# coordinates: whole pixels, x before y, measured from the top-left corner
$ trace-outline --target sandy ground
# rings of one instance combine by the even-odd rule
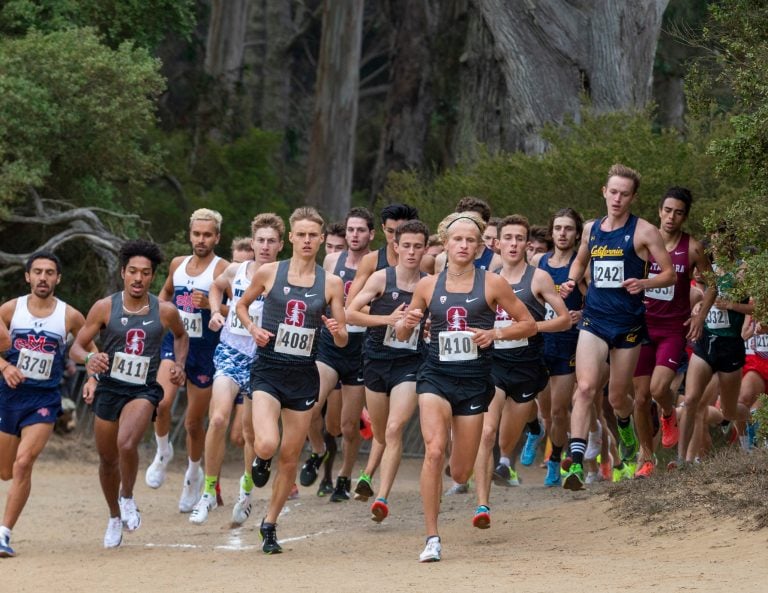
[[[693,512],[687,530],[665,528],[663,515],[653,524],[629,523],[614,516],[602,485],[585,494],[543,488],[543,469],[522,468],[523,485],[518,488],[495,488],[492,494],[492,529],[482,531],[472,528],[473,494],[445,497],[441,517],[443,561],[420,565],[417,560],[424,543],[418,484],[419,460],[406,460],[390,500],[391,517],[379,526],[369,519],[368,505],[354,500],[336,505],[315,496],[315,488],[302,488],[300,498],[289,503],[279,522],[278,535],[285,550],[281,556],[265,556],[260,551],[257,528],[268,493],[258,491],[251,519],[240,529],[229,529],[229,519],[237,488],[238,464],[228,461],[223,474],[224,507],[213,511],[206,525],[196,526],[176,510],[183,468],[176,459],[164,488],[154,491],[145,486],[142,474],[151,453],[146,449],[136,496],[144,520],[140,530],[124,536],[122,548],[106,551],[100,546],[108,517],[98,483],[96,462],[90,443],[59,439],[36,465],[32,496],[12,538],[18,557],[0,561],[0,590],[4,593],[38,592],[43,584],[50,592],[131,592],[145,590],[165,592],[230,591],[437,592],[473,591],[582,592],[629,590],[635,592],[720,591],[736,583],[745,592],[764,590],[768,577],[766,546],[768,533],[748,531],[733,521],[717,521]],[[9,484],[1,483],[0,496],[3,500]]]

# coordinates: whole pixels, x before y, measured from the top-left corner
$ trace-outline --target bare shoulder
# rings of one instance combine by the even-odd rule
[[[214,271],[214,277],[215,277],[223,273],[231,265],[229,261],[221,257],[217,262]]]
[[[333,272],[336,264],[340,256],[341,252],[337,252],[326,255],[323,262],[323,267],[326,271]]]

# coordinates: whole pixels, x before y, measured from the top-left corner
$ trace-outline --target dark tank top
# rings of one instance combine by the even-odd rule
[[[339,348],[335,343],[331,334],[323,325],[320,332],[320,342],[323,352],[331,352],[343,357],[358,357],[362,355],[362,350],[365,339],[365,327],[347,325],[348,337],[348,342],[345,347]],[[344,297],[345,305],[348,293],[356,274],[356,269],[348,268],[346,265],[348,251],[342,251],[335,265],[333,274],[340,277],[343,283]],[[328,310],[326,315],[330,315],[330,310]]]
[[[559,292],[560,285],[567,281],[570,267],[576,257],[575,251],[571,257],[568,265],[563,267],[554,267],[549,264],[551,252],[546,254],[539,260],[539,267],[547,272],[552,278],[554,282],[556,292]],[[567,330],[560,332],[548,332],[543,334],[543,338],[546,352],[556,352],[557,344],[568,343],[575,343],[578,339],[578,328],[575,326]],[[572,292],[564,299],[565,304],[569,311],[577,311],[582,309],[584,305],[584,298],[577,285]],[[554,310],[550,307],[546,306],[545,320],[552,319],[556,317]]]
[[[493,354],[494,362],[499,363],[528,362],[541,361],[543,349],[543,340],[542,335],[538,333],[532,337],[515,340],[495,340]],[[511,285],[516,295],[525,305],[535,321],[544,321],[546,310],[544,305],[540,303],[532,291],[532,280],[536,267],[527,265],[519,283]],[[494,327],[505,327],[511,324],[512,320],[507,312],[497,305]]]

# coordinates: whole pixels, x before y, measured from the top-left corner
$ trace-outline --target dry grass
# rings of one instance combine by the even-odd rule
[[[737,519],[748,529],[762,529],[768,525],[768,449],[756,449],[749,455],[742,452],[736,447],[718,449],[714,455],[701,463],[688,465],[675,471],[667,472],[661,469],[648,479],[622,482],[609,489],[608,496],[617,514],[647,523],[657,520],[660,513],[664,513],[664,528],[691,526],[688,518],[702,514],[717,517],[731,517]]]

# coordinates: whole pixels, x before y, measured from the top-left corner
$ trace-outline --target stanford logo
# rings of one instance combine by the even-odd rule
[[[303,327],[305,320],[305,313],[307,309],[307,306],[305,302],[300,300],[292,299],[287,302],[285,313],[286,315],[284,320],[285,324],[299,327]]]
[[[501,306],[497,305],[496,310],[496,315],[495,319],[499,321],[508,320],[512,319],[509,315]]]
[[[144,330],[139,328],[133,328],[128,331],[126,335],[126,339],[125,352],[129,354],[138,355],[142,355],[144,351],[144,342],[146,338],[146,334]]]
[[[352,281],[346,281],[344,284],[344,294],[345,300],[348,295],[350,288],[352,284]]]
[[[449,307],[446,313],[446,318],[449,331],[464,331],[467,327],[467,311],[464,307],[458,306]]]
[[[391,296],[392,300],[397,300],[398,296],[399,296],[399,292],[395,291],[391,293]]]

